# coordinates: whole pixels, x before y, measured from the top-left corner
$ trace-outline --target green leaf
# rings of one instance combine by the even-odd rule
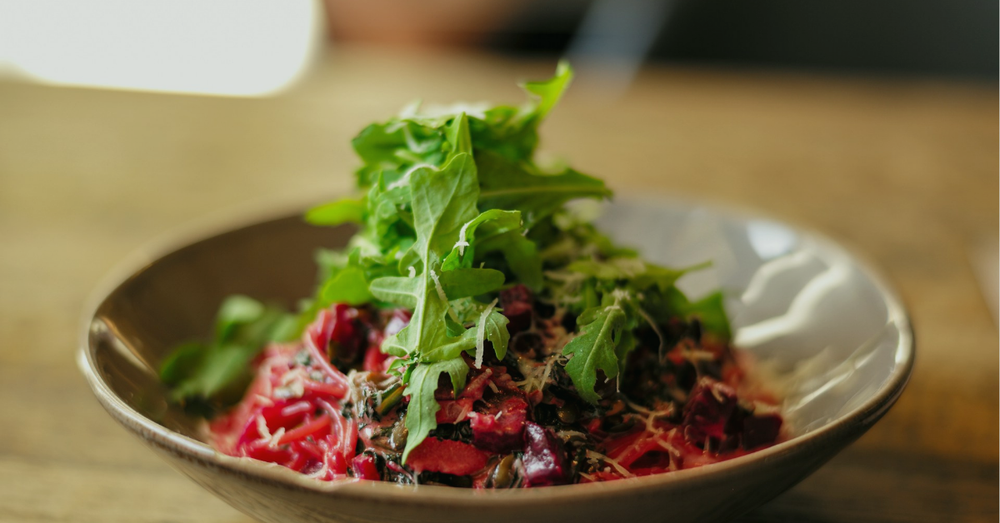
[[[407,442],[403,454],[403,462],[405,463],[411,451],[420,444],[437,425],[436,420],[436,413],[440,407],[435,397],[435,393],[438,387],[439,378],[442,373],[447,373],[451,380],[453,389],[456,393],[464,388],[469,367],[461,357],[429,364],[419,364],[414,367],[404,392],[410,399],[405,419],[405,425],[408,431]]]
[[[682,317],[686,322],[696,318],[700,320],[705,331],[725,340],[729,340],[731,336],[731,329],[724,305],[724,296],[720,291],[708,295],[695,302],[690,301],[685,294],[675,287],[671,287],[664,292],[648,292],[643,302],[643,308],[655,318],[661,321],[666,321],[673,317]]]
[[[218,310],[216,322],[216,339],[224,342],[228,341],[234,337],[237,329],[241,326],[255,321],[265,314],[265,306],[259,302],[243,295],[234,295],[225,299]]]
[[[689,318],[696,317],[700,319],[705,330],[718,336],[725,340],[731,339],[731,329],[725,309],[724,304],[724,295],[720,292],[714,292],[697,301],[689,304],[681,311]]]
[[[578,320],[580,334],[564,346],[563,354],[571,357],[565,367],[580,397],[594,405],[601,399],[595,391],[598,370],[603,371],[607,380],[617,376],[619,369],[616,346],[627,320],[624,310],[620,305],[614,304],[582,316]],[[589,321],[581,323],[581,318]]]
[[[502,272],[491,269],[461,268],[449,271],[443,271],[439,277],[442,288],[449,300],[453,300],[480,295],[499,289],[504,283],[505,277]]]
[[[451,337],[446,337],[432,347],[422,350],[420,358],[425,362],[435,362],[449,360],[459,357],[462,353],[470,350],[476,347],[476,329],[463,329],[462,335]],[[441,323],[447,323],[446,319]]]
[[[422,286],[427,286],[423,279],[415,277],[382,277],[372,281],[369,288],[370,292],[377,298],[385,302],[392,303],[411,310],[415,309],[422,298],[425,290]]]
[[[244,345],[211,345],[205,351],[195,372],[187,378],[178,382],[171,392],[171,398],[175,401],[181,401],[186,398],[193,397],[208,399],[213,397],[224,391],[229,385],[244,378],[249,382],[248,365],[259,349]]]
[[[369,125],[351,141],[355,151],[365,164],[357,173],[359,187],[368,187],[374,184],[380,173],[386,177],[388,183],[396,182],[408,168],[418,164],[439,165],[445,157],[445,138],[440,131],[411,120],[394,119],[386,123]]]
[[[362,199],[343,199],[337,201],[324,204],[313,208],[307,211],[305,215],[305,220],[309,223],[314,225],[329,226],[336,226],[345,223],[354,223],[359,224],[364,222],[364,214],[367,208],[366,202]]]
[[[481,244],[488,244],[491,239],[509,232],[521,233],[522,229],[520,212],[493,209],[482,213],[462,226],[459,232],[459,239],[445,258],[442,264],[442,270],[448,271],[462,267],[472,267],[475,254]]]
[[[533,290],[540,290],[542,283],[542,262],[534,242],[525,237],[520,212],[492,209],[482,213],[474,219],[464,225],[457,242],[442,264],[442,269],[446,271],[461,267],[471,267],[478,261],[482,261],[485,254],[497,251],[501,252],[514,275],[523,283]]]
[[[353,306],[369,303],[373,297],[369,289],[369,283],[362,268],[355,266],[349,266],[339,271],[323,285],[321,295],[324,302],[329,303],[346,303]]]
[[[222,405],[238,400],[244,387],[250,380],[249,363],[268,343],[287,341],[295,336],[295,317],[275,307],[266,306],[246,296],[236,295],[225,299],[217,314],[215,339],[209,344],[189,342],[176,347],[160,366],[160,377],[162,382],[171,388],[171,398],[178,402],[204,402]]]
[[[539,120],[545,117],[560,99],[572,80],[573,72],[568,62],[564,60],[558,63],[555,76],[545,81],[527,82],[522,86],[526,91],[538,97],[537,102],[527,112],[531,118]]]
[[[527,238],[518,231],[511,231],[485,240],[481,247],[482,251],[489,252],[496,250],[501,252],[513,274],[524,284],[534,291],[541,290],[543,283],[542,261],[535,242]]]
[[[194,373],[204,358],[207,348],[205,344],[194,342],[188,342],[175,347],[172,351],[161,364],[159,373],[161,381],[166,385],[170,386],[174,386],[178,384]]]
[[[532,99],[521,107],[497,106],[486,111],[484,120],[472,120],[472,138],[477,155],[483,151],[488,151],[513,161],[530,161],[538,142],[537,128],[543,119],[559,100],[572,79],[572,71],[567,62],[560,62],[554,77],[546,81],[526,83],[522,86]]]
[[[633,257],[618,257],[600,261],[593,259],[585,259],[574,261],[567,266],[566,270],[580,273],[605,280],[628,280],[644,276],[648,273],[649,267],[640,259]]]
[[[525,227],[530,229],[543,218],[551,214],[571,200],[581,198],[606,198],[612,194],[603,181],[569,169],[557,174],[545,174],[525,163],[516,163],[490,151],[476,151],[476,161],[480,185],[479,206],[483,209],[495,209],[520,210],[524,219]]]
[[[508,318],[496,310],[491,310],[480,321],[476,326],[477,338],[477,347],[481,347],[484,341],[490,341],[498,360],[503,360],[507,352],[510,336],[507,326],[509,322]],[[477,361],[477,367],[481,362]]]
[[[411,174],[411,187],[416,239],[413,245],[400,261],[400,268],[420,264],[421,268],[413,288],[416,298],[410,323],[394,337],[392,344],[406,348],[407,353],[426,353],[435,347],[450,344],[443,321],[448,309],[447,299],[440,285],[440,257],[453,246],[463,225],[479,214],[475,204],[478,194],[475,165],[468,153],[457,153],[441,170],[426,168],[418,169]],[[467,124],[464,117],[452,124],[459,127]]]

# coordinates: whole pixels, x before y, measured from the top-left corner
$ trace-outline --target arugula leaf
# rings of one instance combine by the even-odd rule
[[[326,303],[345,303],[355,306],[370,302],[373,296],[369,289],[369,284],[363,269],[357,266],[349,266],[339,271],[324,284],[321,291],[322,300]]]
[[[423,441],[436,426],[436,413],[440,408],[435,396],[441,373],[447,373],[450,378],[455,395],[464,388],[469,367],[461,357],[428,364],[415,365],[404,392],[410,399],[405,420],[405,425],[408,431],[407,440],[402,459],[405,463],[410,452]]]
[[[440,275],[439,281],[446,296],[451,300],[480,295],[499,289],[504,283],[505,277],[502,272],[491,269],[460,268],[449,271],[443,271]]]
[[[572,79],[573,73],[567,62],[559,62],[555,76],[549,80],[537,82],[529,82],[521,85],[533,99],[519,108],[504,106],[495,107],[486,111],[484,120],[472,120],[472,137],[477,156],[481,151],[489,150],[512,161],[529,161],[538,143],[537,127],[562,96]]]
[[[397,181],[408,168],[418,164],[439,165],[447,154],[445,137],[436,129],[411,120],[394,119],[384,124],[371,124],[352,140],[352,147],[365,164],[356,173],[359,187],[367,187],[373,185],[380,174],[386,177],[388,184]]]
[[[579,335],[571,340],[563,349],[563,355],[571,356],[565,368],[581,398],[595,405],[601,398],[595,391],[598,370],[603,371],[607,379],[614,379],[619,373],[619,359],[616,353],[616,347],[622,335],[627,319],[624,309],[617,303],[598,309],[592,309],[578,318]]]
[[[370,292],[377,298],[388,303],[392,303],[411,310],[415,309],[422,299],[426,288],[426,282],[416,277],[382,277],[372,281],[369,287]]]
[[[475,200],[478,188],[475,182],[475,166],[467,153],[459,153],[441,171],[424,168],[419,169],[411,175],[413,186],[413,205],[417,236],[415,243],[401,261],[401,267],[405,264],[420,265],[412,289],[415,299],[412,316],[409,324],[393,337],[392,343],[407,347],[407,353],[425,353],[438,346],[451,343],[443,327],[443,320],[448,308],[447,298],[440,286],[440,253],[454,244],[459,228],[476,215]]]
[[[472,267],[478,246],[492,238],[513,231],[520,232],[522,229],[520,212],[494,209],[482,213],[462,226],[459,235],[459,239],[445,258],[442,264],[442,270],[449,270]],[[481,226],[482,232],[478,233]]]
[[[185,343],[173,350],[160,366],[160,380],[171,389],[171,397],[174,401],[202,405],[211,411],[239,400],[244,386],[250,379],[248,364],[268,343],[287,341],[295,337],[295,317],[275,307],[266,306],[246,296],[236,295],[225,299],[217,314],[215,339],[209,344],[193,342]]]
[[[731,336],[731,329],[724,306],[724,295],[720,292],[712,293],[695,302],[690,301],[678,290],[674,288],[673,304],[677,313],[688,319],[697,318],[701,321],[705,331],[715,334],[724,340],[729,340]]]
[[[623,280],[632,279],[633,282],[649,274],[650,268],[646,263],[636,257],[617,257],[601,261],[590,259],[582,259],[574,261],[567,266],[566,270],[583,274],[603,280]]]
[[[570,169],[554,174],[545,173],[524,162],[516,163],[490,150],[476,151],[476,158],[481,188],[479,206],[484,209],[495,209],[520,210],[525,220],[525,227],[530,229],[543,218],[558,210],[568,201],[580,198],[610,198],[611,192],[602,181]]]
[[[476,353],[475,364],[476,368],[481,368],[484,354],[484,345],[486,340],[490,342],[498,359],[502,361],[506,354],[510,337],[507,327],[509,322],[508,318],[492,308],[492,303],[483,313],[476,327]]]
[[[540,120],[545,117],[558,101],[568,87],[573,77],[572,69],[567,61],[563,60],[558,63],[554,77],[544,81],[526,82],[522,88],[539,98],[527,117],[532,120]]]
[[[307,211],[305,215],[305,220],[309,223],[314,225],[335,226],[345,223],[354,223],[358,224],[363,223],[365,213],[367,206],[365,202],[361,199],[343,199],[337,201],[324,204],[313,208]]]
[[[492,209],[482,213],[474,219],[463,226],[459,239],[442,264],[442,269],[446,271],[462,267],[472,267],[477,261],[482,263],[485,254],[498,251],[503,255],[511,271],[521,282],[536,291],[542,287],[542,262],[534,242],[525,237],[520,212]]]

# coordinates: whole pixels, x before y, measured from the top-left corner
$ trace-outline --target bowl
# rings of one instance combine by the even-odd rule
[[[180,471],[245,514],[266,522],[434,522],[669,521],[673,523],[723,521],[761,505],[802,480],[871,427],[898,399],[913,369],[914,345],[909,320],[897,297],[867,265],[824,237],[749,212],[666,200],[628,199],[608,205],[598,225],[618,242],[637,246],[649,260],[678,267],[712,259],[711,268],[684,276],[677,284],[692,297],[722,287],[737,346],[753,354],[759,371],[784,397],[783,409],[791,437],[771,447],[724,462],[666,474],[602,483],[501,491],[477,491],[437,486],[408,486],[366,481],[318,482],[275,465],[221,455],[204,442],[198,421],[169,404],[154,371],[174,344],[210,333],[216,307],[227,294],[238,293],[291,305],[311,293],[317,272],[312,258],[316,247],[342,247],[354,231],[348,227],[316,229],[292,213],[207,235],[204,226],[186,236],[203,238],[176,248],[149,249],[128,263],[97,300],[83,327],[77,362],[107,413]]]

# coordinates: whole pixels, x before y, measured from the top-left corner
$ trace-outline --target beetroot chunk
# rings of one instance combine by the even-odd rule
[[[473,437],[473,443],[476,447],[496,453],[503,453],[518,449],[523,446],[523,437],[527,416],[528,403],[519,397],[509,397],[495,403],[491,403],[481,412],[473,412],[469,415]]]
[[[438,472],[460,476],[470,475],[484,468],[488,459],[488,454],[466,443],[452,440],[444,440],[434,437],[427,437],[409,453],[407,464],[418,473],[426,471]]]
[[[702,377],[691,391],[688,401],[683,410],[684,437],[690,442],[699,445],[707,443],[716,445],[727,438],[726,428],[727,424],[737,409],[737,398],[735,390],[728,386],[711,378]]]
[[[527,422],[525,426],[524,435],[523,461],[525,477],[525,486],[542,486],[562,484],[566,482],[568,469],[565,453],[560,440],[549,430],[532,422]]]
[[[522,284],[519,284],[508,289],[501,291],[499,299],[503,315],[507,317],[509,321],[507,327],[508,331],[512,336],[517,333],[521,332],[530,328],[532,319],[534,299],[531,290]]]
[[[355,478],[371,480],[380,480],[381,478],[373,455],[367,453],[363,453],[353,457],[351,464],[352,470]]]
[[[752,450],[759,447],[772,444],[776,441],[779,435],[782,422],[781,416],[776,414],[765,414],[748,416],[743,420],[741,446],[746,450]]]

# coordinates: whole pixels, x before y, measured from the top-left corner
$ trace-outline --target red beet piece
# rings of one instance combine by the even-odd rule
[[[407,464],[418,473],[426,471],[437,472],[461,476],[470,475],[483,469],[487,462],[489,455],[471,445],[457,441],[439,439],[435,437],[428,437],[409,453]]]
[[[526,422],[524,433],[523,461],[526,486],[542,486],[562,484],[566,482],[568,469],[565,453],[560,440],[549,430],[532,422]]]
[[[355,478],[371,480],[380,480],[381,476],[376,465],[374,456],[367,454],[359,454],[352,459],[351,466]]]
[[[527,418],[527,402],[519,397],[508,397],[501,400],[488,403],[486,408],[469,414],[473,436],[473,443],[476,447],[496,453],[503,453],[522,448],[524,439],[523,435]]]
[[[717,443],[726,438],[726,426],[737,407],[737,399],[736,392],[730,387],[711,378],[702,377],[691,391],[688,401],[683,410],[684,437],[693,444],[704,444],[709,437]]]
[[[465,420],[472,411],[474,400],[467,398],[460,398],[456,400],[437,400],[440,406],[436,414],[436,423],[441,424],[458,423]]]
[[[762,415],[752,415],[744,418],[742,428],[742,447],[746,450],[751,450],[763,446],[773,444],[777,439],[779,435],[782,422],[782,417],[777,414],[766,414]]]
[[[512,335],[521,332],[530,328],[532,319],[534,299],[531,290],[522,284],[519,284],[508,289],[501,291],[499,299],[503,315],[507,317],[509,321],[507,326],[508,332]]]

